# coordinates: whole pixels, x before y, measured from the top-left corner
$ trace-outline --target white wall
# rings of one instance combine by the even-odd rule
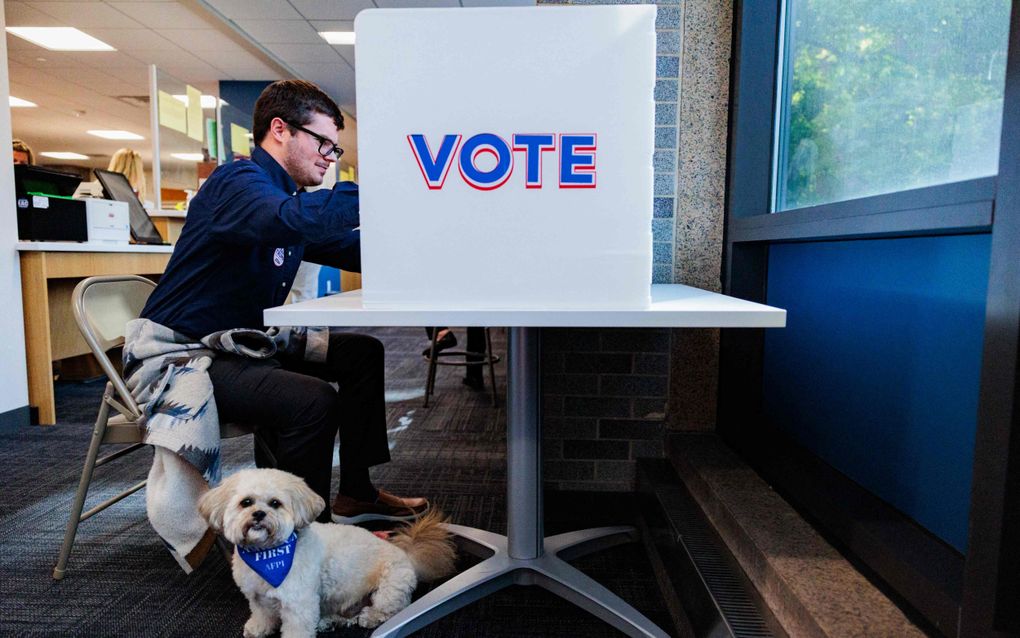
[[[2,104],[8,103],[9,89],[8,65],[6,38],[0,37],[0,153],[8,153],[0,156],[0,303],[3,309],[0,313],[0,414],[28,405],[26,363],[19,262],[15,246],[17,235],[14,180],[10,151],[12,139],[10,109]],[[5,27],[4,9],[0,5],[0,35]]]

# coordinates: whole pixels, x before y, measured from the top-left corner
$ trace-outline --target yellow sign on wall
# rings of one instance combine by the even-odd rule
[[[187,132],[188,136],[200,142],[203,142],[204,128],[203,116],[201,102],[201,92],[197,89],[189,85],[186,86],[187,104]]]
[[[230,130],[231,144],[232,152],[237,155],[241,155],[245,157],[249,157],[251,153],[249,138],[250,131],[245,128],[231,122]]]
[[[172,95],[162,91],[158,91],[158,106],[159,124],[184,134],[188,132],[187,106],[173,97]]]

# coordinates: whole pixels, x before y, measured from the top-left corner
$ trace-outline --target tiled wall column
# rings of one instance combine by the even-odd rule
[[[543,330],[544,480],[562,489],[629,490],[634,487],[635,461],[641,457],[662,455],[663,429],[710,429],[714,427],[718,346],[717,330]],[[630,2],[599,0],[538,0],[539,4],[563,5],[620,4],[658,4],[656,31],[655,138],[653,220],[653,283],[682,283],[719,291],[721,258],[730,36],[731,0],[670,0]]]
[[[712,291],[720,291],[721,283],[728,118],[732,15],[732,0],[686,0],[682,6],[682,42],[678,130],[677,196],[673,281]],[[719,330],[672,330],[670,385],[667,427],[672,430],[711,430],[715,428],[718,375]]]

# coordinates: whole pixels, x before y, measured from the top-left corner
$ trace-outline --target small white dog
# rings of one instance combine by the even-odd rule
[[[280,629],[283,638],[312,636],[334,624],[357,625],[368,628],[377,626],[408,605],[418,582],[434,580],[453,573],[455,553],[451,537],[438,514],[431,514],[397,531],[388,541],[360,527],[312,522],[326,504],[296,475],[273,469],[248,469],[237,472],[201,497],[198,509],[214,530],[222,532],[235,546],[232,569],[235,581],[250,603],[252,615],[243,628],[245,638],[260,638]]]

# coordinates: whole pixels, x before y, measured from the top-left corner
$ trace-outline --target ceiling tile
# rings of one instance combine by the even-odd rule
[[[438,7],[461,7],[459,0],[431,0],[425,4],[419,0],[375,0],[379,8],[421,8],[426,5],[431,8]]]
[[[143,88],[147,93],[149,79],[147,66],[140,63],[136,66],[128,67],[107,67],[104,69],[110,76],[127,83],[133,86]]]
[[[253,70],[240,70],[231,72],[228,79],[240,81],[273,81],[283,79],[278,72],[270,70],[265,71]]]
[[[105,3],[99,2],[90,3],[87,8],[83,7],[81,2],[54,2],[30,2],[30,6],[58,19],[66,26],[71,26],[84,30],[95,27],[102,28],[143,28],[142,24]]]
[[[38,47],[34,50],[12,50],[8,52],[9,60],[15,60],[27,66],[38,68],[59,68],[70,67],[77,68],[88,66],[86,61],[92,54],[101,52],[88,52],[90,53],[50,51]]]
[[[232,78],[239,80],[272,80],[281,79],[280,73],[267,65],[253,59],[247,60],[220,60],[214,61],[213,65]]]
[[[235,21],[242,20],[299,20],[304,18],[287,0],[206,0],[210,6],[230,19]]]
[[[355,46],[335,46],[333,47],[342,58],[347,61],[352,69],[356,69],[355,62]]]
[[[9,1],[4,3],[5,20],[7,26],[66,26],[63,21],[48,14],[42,12],[26,3],[20,2],[11,2]]]
[[[464,7],[504,7],[513,6],[517,7],[526,6],[535,6],[535,0],[461,0]]]
[[[309,21],[311,25],[316,32],[323,31],[354,31],[354,21]]]
[[[177,2],[110,2],[112,7],[151,28],[208,28],[215,24],[210,17],[203,13],[199,13]]]
[[[300,63],[294,65],[294,69],[304,78],[326,87],[338,90],[345,94],[335,96],[338,100],[352,101],[354,89],[354,72],[346,65],[341,66],[317,63]]]
[[[129,95],[138,93],[138,87],[124,82],[119,81],[114,78],[107,77],[103,79],[97,80],[90,82],[88,88],[93,91],[101,94],[107,96]],[[80,82],[76,84],[83,85]]]
[[[147,68],[147,63],[143,60],[123,51],[118,51],[114,52],[95,52],[83,57],[83,62],[88,66],[99,68]]]
[[[323,41],[319,44],[267,44],[266,48],[278,56],[287,64],[293,66],[294,63],[306,63],[343,64],[337,52],[329,45]]]
[[[353,20],[358,12],[364,9],[374,8],[375,4],[370,0],[347,0],[340,2],[333,0],[290,0],[291,4],[306,18],[310,20]]]
[[[131,52],[142,50],[176,50],[180,46],[161,36],[151,29],[143,28],[135,29],[92,29],[89,33],[114,47],[119,51]]]
[[[52,68],[48,70],[51,75],[78,83],[90,84],[91,82],[103,80],[111,80],[120,81],[115,78],[113,78],[104,70],[88,67],[77,67],[73,68],[67,67],[61,68]]]
[[[251,54],[242,46],[225,34],[215,29],[161,29],[156,31],[163,37],[192,52],[209,52],[239,56],[250,56]]]
[[[311,44],[324,42],[315,29],[305,20],[241,20],[236,22],[254,41],[264,45],[276,43]]]
[[[208,64],[203,63],[200,65],[166,65],[162,68],[172,76],[183,82],[193,85],[200,82],[214,82],[224,79],[234,79],[224,77],[224,72]]]
[[[175,48],[166,50],[160,49],[132,51],[131,55],[137,59],[149,64],[154,64],[161,69],[171,65],[179,67],[186,66],[202,66],[206,63],[197,57],[178,47]]]

